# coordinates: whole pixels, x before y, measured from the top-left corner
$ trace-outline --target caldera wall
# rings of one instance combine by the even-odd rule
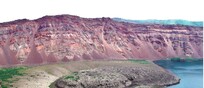
[[[131,58],[155,60],[175,57],[186,58],[186,57],[199,58],[203,58],[203,27],[184,26],[178,25],[170,25],[148,24],[135,24],[115,21],[109,18],[82,18],[77,16],[65,15],[60,15],[56,16],[47,16],[34,20],[19,20],[0,24],[0,65],[13,65],[20,64],[21,61],[24,64],[33,64],[52,63],[60,61],[79,60],[107,59],[127,59]]]

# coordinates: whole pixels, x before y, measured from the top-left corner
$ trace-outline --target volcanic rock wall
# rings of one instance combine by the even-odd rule
[[[184,26],[178,25],[162,25],[156,24],[152,25],[144,24],[135,24],[123,22],[118,22],[113,20],[109,18],[81,18],[77,16],[67,15],[59,15],[57,16],[47,16],[34,20],[26,20],[26,19],[3,23],[0,24],[0,65],[33,64],[37,64],[52,63],[60,61],[78,60],[107,59],[127,59],[131,58],[140,59],[150,59],[152,60],[169,58],[176,57],[187,58],[185,57],[202,58],[203,56],[203,28],[201,27]]]

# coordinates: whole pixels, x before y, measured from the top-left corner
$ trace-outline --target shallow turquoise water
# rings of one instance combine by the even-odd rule
[[[158,60],[160,61],[155,61],[155,63],[159,65],[173,73],[181,79],[180,83],[176,85],[168,87],[169,88],[203,88],[203,60],[190,61],[186,62],[187,61],[183,62],[167,60]]]

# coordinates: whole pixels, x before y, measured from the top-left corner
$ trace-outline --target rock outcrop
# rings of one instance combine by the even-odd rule
[[[78,72],[73,75],[66,76],[59,79],[54,83],[54,87],[52,88],[130,88],[142,86],[150,86],[147,88],[154,88],[151,86],[159,86],[162,88],[166,86],[167,86],[179,83],[179,81],[180,79],[174,76],[166,71],[163,70],[158,68],[157,69],[153,68],[149,68],[133,66],[122,66],[112,67],[108,66],[110,67],[102,67],[89,70],[83,70]]]
[[[67,15],[59,15],[55,16],[47,16],[34,20],[26,20],[26,19],[3,23],[0,24],[0,65],[14,65],[22,63],[33,65],[31,64],[51,63],[61,61],[65,57],[69,60],[76,60],[111,59],[126,59],[130,58],[145,59],[155,60],[175,57],[186,58],[186,57],[201,58],[203,57],[203,27],[199,27],[176,25],[171,25],[149,24],[136,24],[124,22],[120,22],[113,20],[110,18],[82,18],[77,16]]]

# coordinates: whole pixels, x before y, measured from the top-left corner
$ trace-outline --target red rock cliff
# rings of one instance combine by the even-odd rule
[[[59,61],[80,60],[105,59],[126,59],[130,58],[141,59],[150,59],[152,60],[176,57],[186,58],[184,57],[203,58],[203,28],[201,27],[184,26],[178,25],[162,25],[156,24],[152,25],[142,24],[135,24],[115,21],[109,18],[81,18],[77,16],[65,15],[59,15],[57,16],[47,16],[34,20],[26,20],[26,19],[3,23],[0,24],[0,65],[13,65],[22,63],[25,64],[36,64],[51,63]]]

